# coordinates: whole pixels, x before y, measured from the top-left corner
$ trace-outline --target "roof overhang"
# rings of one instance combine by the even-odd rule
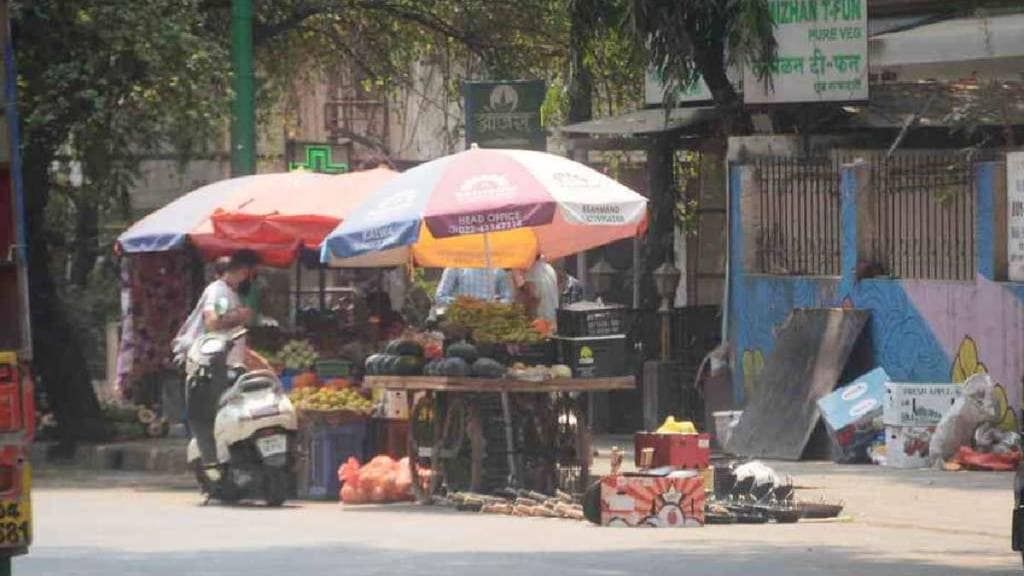
[[[561,134],[569,135],[610,136],[616,137],[645,136],[674,132],[683,133],[687,132],[700,133],[706,131],[707,127],[720,116],[714,107],[699,107],[695,108],[674,108],[666,117],[666,110],[662,108],[645,109],[612,117],[602,118],[560,127]]]
[[[974,126],[1024,126],[1024,84],[1015,82],[972,83],[961,82],[919,82],[875,85],[871,86],[870,101],[866,106],[846,106],[848,128],[900,128],[910,120],[919,128],[950,128]]]
[[[967,78],[981,78],[1011,80],[1020,80],[1024,71],[1024,13],[1006,13],[949,19],[907,29],[879,34],[869,39],[869,61],[872,73],[894,73],[901,81],[922,79],[945,80],[957,80]]]

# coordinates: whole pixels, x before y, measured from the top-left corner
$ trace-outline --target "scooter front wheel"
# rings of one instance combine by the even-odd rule
[[[264,499],[267,505],[271,507],[280,507],[287,500],[289,493],[289,486],[290,476],[286,469],[267,469],[264,474]]]

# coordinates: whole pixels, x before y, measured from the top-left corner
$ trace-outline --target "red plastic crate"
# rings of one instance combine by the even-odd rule
[[[663,434],[639,432],[634,435],[635,465],[640,468],[643,448],[654,448],[653,467],[669,466],[682,469],[697,469],[708,468],[710,461],[710,434]]]

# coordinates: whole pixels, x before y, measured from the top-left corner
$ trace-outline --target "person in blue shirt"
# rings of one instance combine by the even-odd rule
[[[435,304],[446,306],[452,304],[458,296],[465,296],[487,301],[499,301],[503,303],[510,303],[513,297],[511,282],[506,271],[501,269],[491,270],[480,268],[445,268],[435,294]]]

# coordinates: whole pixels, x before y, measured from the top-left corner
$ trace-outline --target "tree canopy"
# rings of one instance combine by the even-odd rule
[[[183,161],[211,148],[224,137],[230,106],[230,0],[11,0],[11,14],[17,64],[29,230],[31,303],[38,376],[67,439],[102,436],[79,329],[70,314],[69,290],[86,285],[100,248],[97,225],[101,212],[126,206],[141,160],[151,153],[176,153]],[[333,71],[340,63],[357,66],[365,80],[388,90],[409,83],[410,64],[426,60],[452,67],[449,90],[457,90],[458,75],[480,78],[534,77],[547,79],[556,90],[547,111],[564,117],[570,106],[563,88],[569,81],[570,0],[524,0],[510,4],[480,0],[255,0],[254,37],[260,106],[269,110],[287,88],[312,70]],[[629,38],[620,25],[626,0],[586,0],[619,20],[598,19],[588,23],[580,56],[595,77],[593,92],[608,111],[627,105],[628,91],[617,88],[623,77],[636,81]],[[63,276],[62,250],[75,253],[70,283]],[[82,180],[70,186],[67,171],[80,166]]]
[[[774,59],[777,46],[774,36],[774,26],[767,0],[690,0],[683,2],[666,2],[658,0],[631,0],[631,20],[636,43],[644,48],[648,60],[665,80],[666,101],[671,106],[676,90],[682,86],[688,86],[698,78],[703,78],[726,121],[722,127],[728,133],[749,129],[749,120],[742,106],[742,100],[727,76],[727,67],[752,62],[767,62]],[[763,81],[770,82],[770,77],[764,77]]]

